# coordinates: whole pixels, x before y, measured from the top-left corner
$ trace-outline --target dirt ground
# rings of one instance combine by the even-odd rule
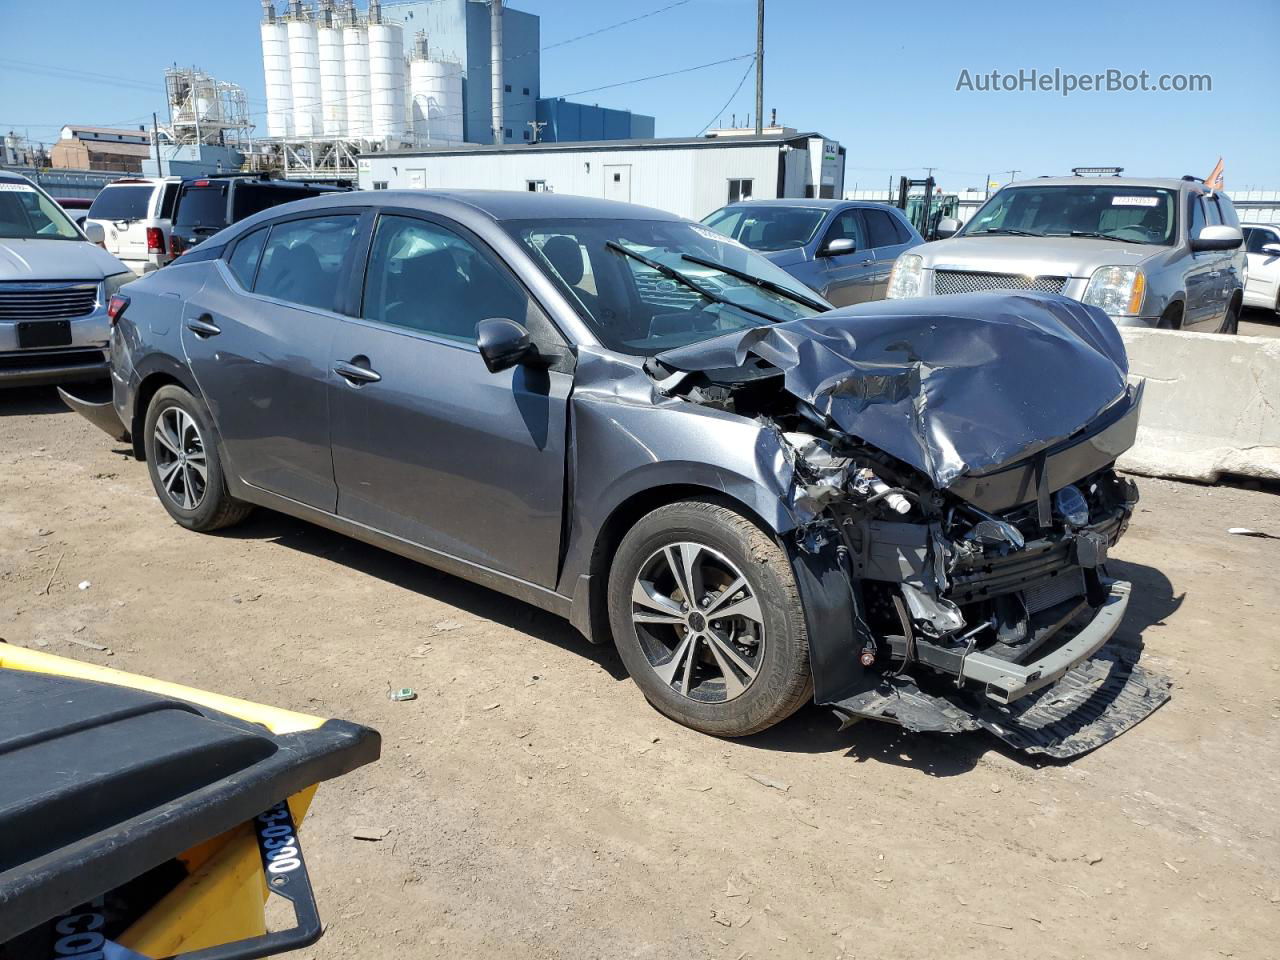
[[[566,623],[497,594],[265,510],[224,535],[193,535],[171,523],[152,493],[144,467],[41,389],[0,394],[0,634],[10,642],[278,705],[365,722],[383,733],[383,759],[321,789],[302,833],[328,933],[302,956],[321,958],[443,957],[832,958],[1036,957],[1278,957],[1280,949],[1280,541],[1227,535],[1228,526],[1280,533],[1280,498],[1272,493],[1141,480],[1143,502],[1112,570],[1136,583],[1122,637],[1176,682],[1172,702],[1120,739],[1066,766],[1029,763],[984,734],[928,737],[869,722],[839,732],[832,716],[811,706],[770,732],[739,742],[712,740],[669,723],[646,704],[609,650],[587,645]],[[388,687],[417,689],[414,702],[390,703]],[[369,827],[389,832],[377,843],[352,838]],[[73,643],[74,639],[110,647],[111,655]]]

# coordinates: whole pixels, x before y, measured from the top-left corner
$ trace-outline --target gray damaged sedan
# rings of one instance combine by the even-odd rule
[[[1112,639],[1132,588],[1107,574],[1107,554],[1128,525],[1138,492],[1112,465],[1134,439],[1142,392],[1126,384],[1126,356],[1114,326],[1100,311],[1053,295],[992,295],[868,304],[838,311],[761,256],[700,225],[643,207],[548,194],[413,191],[346,194],[279,206],[228,228],[112,299],[112,404],[67,400],[145,458],[160,502],[180,525],[205,532],[240,521],[255,504],[306,519],[560,613],[594,643],[612,642],[649,702],[673,719],[711,735],[744,736],[774,725],[811,698],[849,720],[870,717],[929,731],[987,730],[1021,749],[1068,757],[1099,745],[1142,719],[1167,699],[1169,686]]]

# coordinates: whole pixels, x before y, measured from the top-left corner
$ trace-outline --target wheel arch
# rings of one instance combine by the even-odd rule
[[[197,397],[201,395],[192,378],[179,364],[168,358],[156,358],[140,376],[139,384],[135,390],[130,429],[134,455],[139,460],[145,460],[144,426],[148,407],[156,392],[165,385],[177,385]]]

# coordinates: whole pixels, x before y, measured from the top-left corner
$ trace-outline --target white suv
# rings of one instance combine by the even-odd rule
[[[85,221],[101,224],[105,235],[105,249],[129,266],[139,276],[163,266],[172,260],[170,237],[181,178],[177,177],[158,178],[127,178],[110,183],[100,191],[89,210]]]

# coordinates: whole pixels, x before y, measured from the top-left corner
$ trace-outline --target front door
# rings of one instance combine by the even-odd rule
[[[230,470],[250,485],[332,513],[336,502],[328,424],[328,388],[331,345],[341,322],[337,309],[339,293],[350,268],[350,256],[360,217],[354,213],[288,220],[249,233],[240,238],[225,261],[218,261],[201,291],[184,305],[181,336],[187,359],[217,427]]]
[[[1190,252],[1185,277],[1186,299],[1182,329],[1212,331],[1216,330],[1220,322],[1219,309],[1225,310],[1225,304],[1220,305],[1221,271],[1222,253],[1218,251]],[[1206,207],[1200,195],[1193,193],[1188,196],[1188,240],[1197,237],[1202,229],[1210,224]]]
[[[873,298],[876,274],[875,251],[870,247],[860,211],[851,208],[838,213],[834,218],[817,250],[818,262],[821,268],[819,275],[823,285],[822,294],[829,302],[838,307],[864,302]],[[855,245],[851,251],[833,256],[824,255],[824,251],[834,239],[851,239]]]
[[[502,316],[525,323],[540,346],[556,333],[527,293],[487,248],[444,220],[386,213],[379,218],[369,258],[361,317],[342,322],[331,352],[331,414],[334,475],[338,485],[338,514],[394,536],[543,586],[554,587],[558,564],[565,471],[569,374],[524,366],[489,374],[474,342],[479,320]]]
[[[603,165],[605,184],[604,196],[606,199],[624,202],[631,202],[631,165],[623,165]]]

